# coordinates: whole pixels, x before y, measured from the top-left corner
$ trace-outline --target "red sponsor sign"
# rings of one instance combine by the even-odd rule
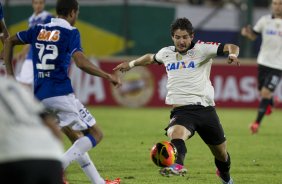
[[[138,107],[142,106],[147,107],[165,107],[166,85],[167,78],[164,65],[151,65],[147,67],[136,67],[129,71],[123,74],[118,74],[121,76],[123,84],[120,88],[116,89],[107,81],[98,77],[94,77],[84,73],[73,64],[70,71],[70,75],[76,95],[84,104],[91,105],[109,105],[114,106],[119,105],[133,107]],[[215,99],[217,107],[257,107],[259,100],[257,88],[257,78],[256,80],[257,70],[256,65],[244,65],[240,66],[230,65],[223,65],[213,64],[210,78],[211,78],[215,91]],[[111,72],[114,67],[122,61],[110,60],[101,60],[99,61],[92,59],[95,64],[107,72]],[[282,84],[281,80],[275,92],[275,94],[282,100]],[[3,65],[0,69],[0,75],[4,75]]]
[[[123,83],[122,87],[118,89],[113,88],[108,82],[97,78],[85,86],[84,84],[76,87],[76,92],[81,100],[83,98],[83,102],[92,105],[120,105],[132,107],[146,106],[155,107],[159,107],[166,106],[164,102],[166,94],[166,83],[167,79],[165,69],[162,65],[151,65],[147,67],[136,67],[128,72],[121,75]],[[215,92],[215,99],[217,107],[257,107],[259,100],[257,88],[257,70],[256,65],[244,65],[240,66],[230,65],[223,65],[213,64],[211,75],[211,80],[214,86]],[[116,65],[122,61],[103,60],[96,64],[106,71],[111,72]],[[282,100],[282,82],[280,82],[276,90],[275,94]],[[85,82],[82,77],[80,81]],[[90,87],[93,89],[91,93]],[[79,77],[75,79],[79,80]],[[97,87],[93,87],[94,84]]]

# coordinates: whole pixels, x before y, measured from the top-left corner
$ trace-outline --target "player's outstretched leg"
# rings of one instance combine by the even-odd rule
[[[88,133],[85,133],[85,135],[76,140],[72,146],[67,150],[63,157],[63,164],[64,170],[72,161],[76,160],[79,163],[83,170],[89,178],[91,181],[91,183],[100,184],[104,184],[105,182],[103,178],[101,177],[92,161],[87,153],[91,148],[95,147],[97,143],[101,141],[103,135],[101,131],[97,126],[96,123],[95,125],[89,128]]]

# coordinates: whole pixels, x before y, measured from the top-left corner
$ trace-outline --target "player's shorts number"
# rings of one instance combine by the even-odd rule
[[[41,62],[42,63],[37,63],[36,66],[37,69],[46,70],[53,70],[55,69],[55,65],[53,64],[47,64],[47,60],[53,60],[57,58],[58,56],[58,49],[56,45],[52,45],[50,44],[45,46],[44,44],[36,43],[35,45],[39,50],[38,55]],[[44,52],[45,50],[52,51],[52,53],[44,54]]]
[[[83,118],[85,118],[90,114],[89,111],[85,108],[79,110],[80,116]]]

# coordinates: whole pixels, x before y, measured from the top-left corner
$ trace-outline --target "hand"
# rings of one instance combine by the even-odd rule
[[[115,74],[109,74],[109,81],[116,87],[120,87],[121,85],[121,81],[119,77],[120,76],[118,76]]]
[[[243,36],[247,36],[252,34],[252,29],[250,25],[248,25],[244,27],[241,29],[241,35]]]
[[[238,58],[234,56],[228,56],[228,62],[227,60],[228,64],[232,64],[234,62],[238,65],[236,66],[240,66],[240,62]]]
[[[114,71],[118,71],[125,72],[130,70],[131,69],[128,62],[124,62],[120,64],[113,69]]]

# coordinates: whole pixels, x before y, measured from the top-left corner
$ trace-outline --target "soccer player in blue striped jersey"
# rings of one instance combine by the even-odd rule
[[[77,161],[90,179],[92,183],[98,184],[111,183],[112,181],[105,181],[99,174],[87,153],[91,148],[96,146],[101,140],[103,136],[102,132],[98,126],[95,119],[74,95],[70,79],[68,76],[68,70],[72,57],[76,65],[86,73],[104,78],[116,86],[120,86],[120,80],[116,75],[107,73],[91,63],[86,57],[82,51],[79,31],[73,26],[77,19],[79,12],[79,6],[77,0],[58,0],[56,6],[56,11],[59,18],[53,18],[50,23],[42,25],[37,25],[27,30],[19,32],[15,35],[9,38],[5,43],[5,51],[4,58],[8,75],[14,76],[11,60],[12,60],[12,52],[14,45],[27,44],[31,44],[33,53],[34,81],[34,95],[47,107],[58,111],[58,115],[61,127],[69,127],[76,131],[81,131],[84,135],[75,141],[71,147],[66,151],[63,157],[63,166],[65,170],[72,161]],[[119,183],[118,179],[115,183]]]

